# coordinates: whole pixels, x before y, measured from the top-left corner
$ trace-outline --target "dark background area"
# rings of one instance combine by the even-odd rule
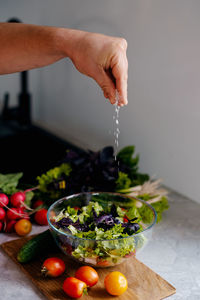
[[[28,71],[19,73],[19,78],[20,92],[17,96],[18,99],[16,107],[10,107],[9,102],[9,92],[4,95],[3,109],[0,113],[0,172],[5,173],[24,172],[23,181],[26,183],[34,183],[37,176],[55,166],[65,155],[67,149],[75,148],[74,146],[50,133],[40,128],[33,125],[31,119],[31,96],[29,92]],[[18,18],[13,18],[7,21],[10,22],[20,23]]]

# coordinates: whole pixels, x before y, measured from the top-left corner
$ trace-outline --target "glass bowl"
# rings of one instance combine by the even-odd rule
[[[65,254],[69,257],[78,262],[96,267],[108,267],[117,265],[125,261],[130,257],[136,255],[136,253],[146,246],[151,237],[153,226],[155,225],[157,218],[156,212],[152,206],[142,200],[116,193],[100,192],[94,192],[92,193],[82,193],[69,196],[56,201],[48,210],[47,217],[50,230],[58,246],[62,251]],[[80,207],[88,205],[90,201],[99,203],[103,207],[107,207],[113,204],[124,209],[128,209],[131,207],[136,207],[141,217],[141,221],[138,223],[143,227],[141,231],[130,236],[110,239],[101,239],[97,240],[93,239],[83,238],[76,237],[62,229],[56,227],[55,221],[55,217],[68,206],[73,207]]]

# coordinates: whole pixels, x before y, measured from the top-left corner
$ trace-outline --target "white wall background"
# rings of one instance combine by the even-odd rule
[[[102,32],[106,34],[123,36],[128,40],[129,80],[128,92],[129,106],[120,110],[120,147],[130,144],[135,144],[141,158],[140,162],[141,170],[163,178],[166,185],[200,202],[199,190],[200,150],[200,34],[200,0],[103,0],[99,1],[89,0],[58,1],[48,0],[42,1],[20,0],[16,1],[8,0],[0,2],[0,21],[4,21],[13,16],[19,17],[26,23],[32,23],[77,28],[90,31]],[[93,80],[85,77],[77,72],[70,61],[66,59],[51,66],[38,70],[31,71],[31,90],[33,94],[34,122],[79,145],[93,149],[98,149],[104,146],[113,144],[112,117],[114,109],[103,97],[102,93]],[[14,97],[18,90],[17,75],[0,76],[0,100],[5,91],[9,90]]]

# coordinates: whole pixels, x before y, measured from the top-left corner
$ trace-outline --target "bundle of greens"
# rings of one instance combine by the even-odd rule
[[[48,171],[47,173],[37,177],[40,193],[41,191],[40,197],[49,205],[56,200],[67,195],[70,195],[82,192],[100,191],[109,192],[118,192],[128,194],[128,195],[138,197],[152,204],[158,213],[158,221],[161,220],[163,211],[169,208],[166,192],[161,191],[159,188],[159,182],[150,182],[149,174],[143,174],[139,172],[139,155],[135,155],[135,146],[128,146],[119,151],[115,159],[113,147],[106,147],[99,151],[76,152],[71,150],[68,150],[62,164]]]
[[[8,197],[17,192],[20,191],[24,190],[25,194],[26,192],[26,197],[24,203],[27,206],[25,207],[30,207],[31,205],[31,201],[34,196],[32,189],[25,189],[22,183],[20,186],[20,180],[23,176],[23,173],[21,172],[18,173],[2,174],[0,172],[0,193],[3,193],[7,195]]]

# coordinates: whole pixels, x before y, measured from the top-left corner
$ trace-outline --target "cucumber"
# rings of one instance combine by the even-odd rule
[[[21,263],[26,263],[30,261],[44,253],[50,251],[56,247],[56,244],[49,230],[47,230],[43,232],[34,237],[22,246],[17,255],[17,260]]]

